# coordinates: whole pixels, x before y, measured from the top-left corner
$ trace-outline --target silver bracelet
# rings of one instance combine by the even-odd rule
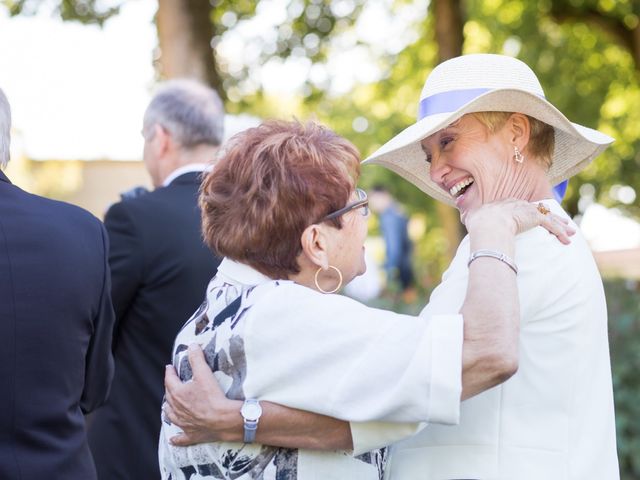
[[[503,253],[498,251],[492,250],[477,250],[470,255],[467,265],[469,266],[473,261],[480,257],[489,257],[494,258],[504,263],[512,269],[517,276],[518,272],[518,269],[514,262],[510,257]]]

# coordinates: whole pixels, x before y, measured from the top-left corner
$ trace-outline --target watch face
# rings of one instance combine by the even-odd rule
[[[244,403],[241,409],[241,413],[244,418],[248,420],[252,420],[253,421],[258,419],[262,413],[262,410],[259,404],[255,403]]]

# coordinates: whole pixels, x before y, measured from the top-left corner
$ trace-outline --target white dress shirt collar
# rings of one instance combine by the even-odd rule
[[[237,262],[225,257],[218,267],[217,275],[221,276],[230,283],[248,285],[257,285],[268,282],[273,280],[250,266],[239,262]]]
[[[188,164],[180,167],[171,172],[165,179],[162,184],[163,187],[170,185],[176,178],[187,173],[209,171],[212,167],[209,165],[202,163],[195,163],[191,164]]]

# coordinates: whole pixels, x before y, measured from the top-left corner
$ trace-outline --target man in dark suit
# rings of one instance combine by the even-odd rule
[[[111,245],[109,258],[112,274],[112,294],[117,320],[113,341],[116,370],[111,396],[107,404],[95,413],[89,431],[89,437],[100,479],[159,479],[157,451],[165,365],[169,363],[174,338],[181,327],[202,302],[208,282],[216,272],[219,261],[202,242],[198,193],[203,171],[211,165],[223,135],[223,105],[213,90],[191,81],[181,80],[166,83],[153,98],[145,114],[143,124],[144,149],[143,158],[156,190],[114,204],[107,212],[105,222]]]
[[[83,414],[92,410],[106,400],[113,372],[111,340],[115,317],[111,304],[106,233],[100,221],[80,208],[27,193],[11,183],[4,173],[0,174],[0,479],[46,479],[91,480],[97,476],[87,441]],[[0,167],[6,166],[9,156],[10,109],[4,93],[0,90]]]

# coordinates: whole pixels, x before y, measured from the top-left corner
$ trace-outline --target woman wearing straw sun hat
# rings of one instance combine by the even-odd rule
[[[613,480],[619,478],[605,300],[601,280],[587,244],[579,232],[571,245],[554,244],[546,233],[537,228],[517,238],[518,281],[521,312],[519,370],[510,380],[463,403],[458,427],[431,425],[414,437],[394,445],[387,475],[394,479],[574,479]],[[419,106],[419,120],[389,141],[363,163],[387,166],[437,200],[457,206],[462,218],[479,205],[506,197],[536,202],[543,213],[548,211],[569,218],[553,197],[552,186],[581,171],[613,141],[609,136],[571,122],[547,100],[534,72],[520,60],[500,55],[476,54],[454,58],[436,67],[426,80]],[[439,287],[433,293],[422,315],[432,315],[461,302],[467,285],[470,250],[465,237]]]

